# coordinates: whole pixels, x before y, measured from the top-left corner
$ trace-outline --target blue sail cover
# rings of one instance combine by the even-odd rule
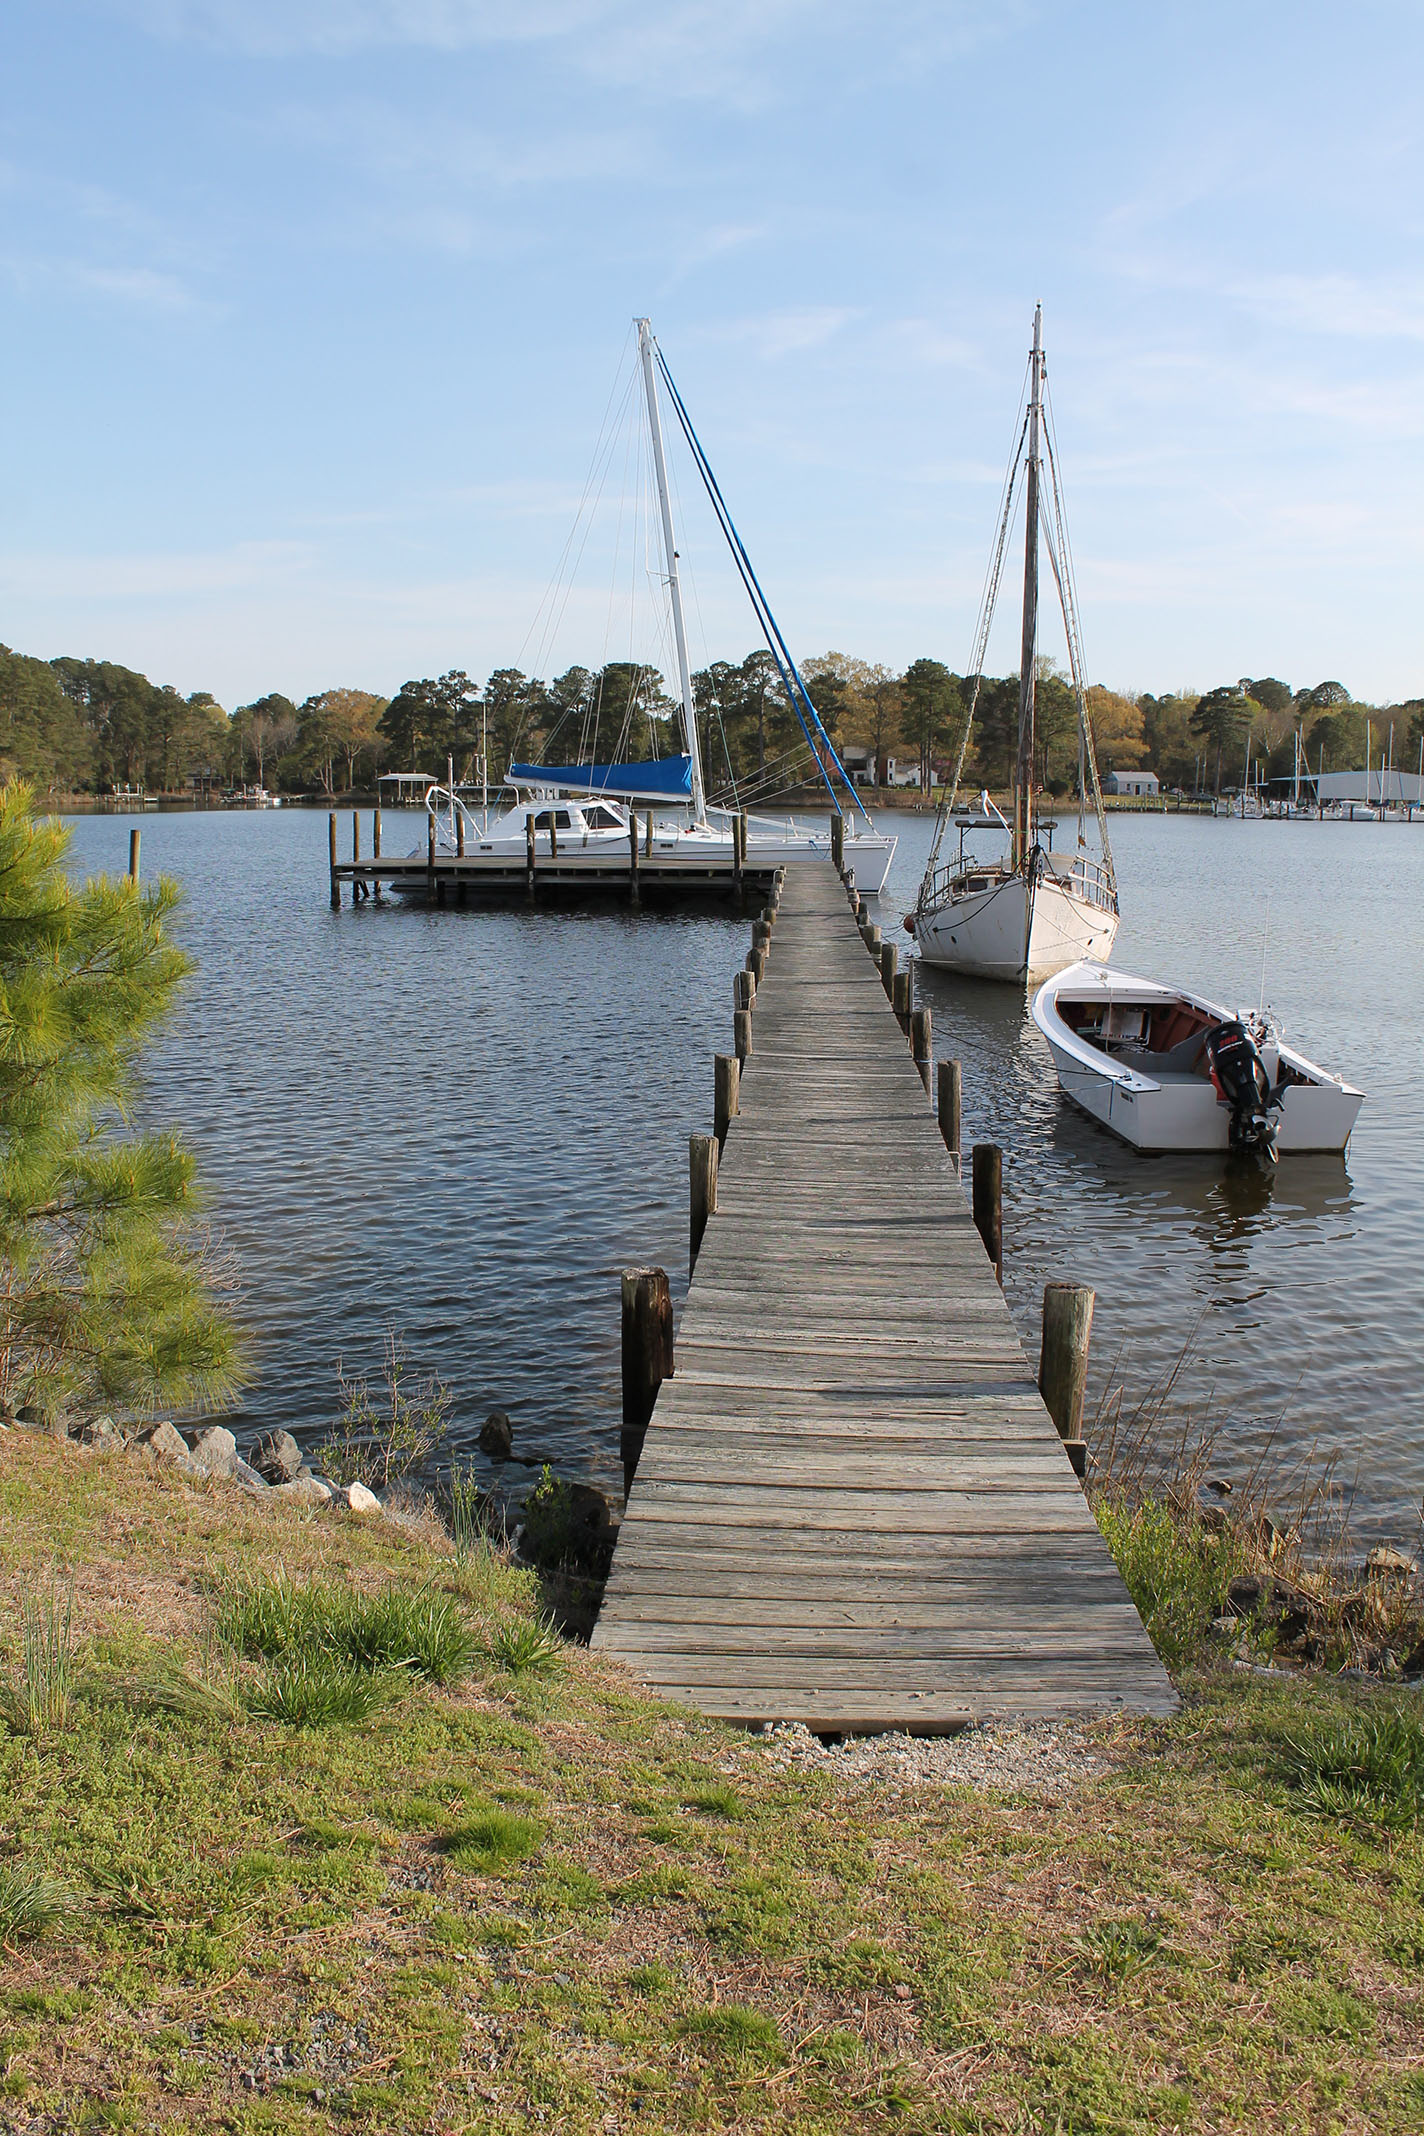
[[[552,765],[511,764],[506,776],[511,784],[585,792],[601,792],[616,796],[691,802],[691,758],[685,754],[660,759],[616,764]]]

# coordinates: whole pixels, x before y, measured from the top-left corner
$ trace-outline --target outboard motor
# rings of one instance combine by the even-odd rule
[[[1276,1156],[1280,1099],[1272,1093],[1270,1080],[1252,1037],[1241,1022],[1232,1019],[1209,1031],[1203,1045],[1209,1072],[1220,1100],[1230,1107],[1229,1144],[1232,1151],[1252,1151],[1273,1162]]]

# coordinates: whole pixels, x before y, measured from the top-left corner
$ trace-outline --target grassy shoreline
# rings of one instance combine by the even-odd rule
[[[72,1598],[78,1683],[60,1724],[1,1736],[4,1869],[69,1893],[44,1933],[7,1935],[0,1995],[0,2130],[742,2130],[1414,2130],[1424,2112],[1424,1848],[1417,1828],[1309,1802],[1290,1750],[1312,1731],[1419,1707],[1419,1694],[1184,1662],[1182,1715],[1153,1726],[1096,1725],[1103,1771],[1055,1798],[787,1772],[760,1741],[648,1700],[599,1657],[568,1647],[526,1665],[539,1600],[533,1576],[483,1547],[457,1557],[438,1531],[266,1505],[114,1457],[12,1432],[0,1439],[4,1639],[17,1681],[22,1601],[40,1586]],[[240,1705],[273,1666],[241,1641],[282,1639],[237,1603],[281,1574],[289,1592],[440,1597],[469,1632],[470,1666],[444,1685],[405,1673],[367,1719],[300,1728]]]

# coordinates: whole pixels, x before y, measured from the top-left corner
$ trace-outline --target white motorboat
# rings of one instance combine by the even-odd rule
[[[1247,1016],[1190,992],[1084,960],[1050,978],[1034,996],[1032,1017],[1051,1048],[1063,1093],[1126,1142],[1139,1149],[1161,1151],[1253,1150],[1269,1160],[1288,1152],[1343,1152],[1363,1100],[1363,1093],[1286,1046],[1271,1021],[1260,1014]]]
[[[1051,425],[1046,422],[1041,305],[1035,309],[1027,417],[1011,463],[971,661],[972,691],[954,777],[939,817],[917,903],[904,922],[925,962],[990,979],[1029,984],[1089,955],[1107,958],[1119,925],[1117,888],[1084,689],[1080,630]],[[955,814],[1021,474],[1025,493],[1025,557],[1019,680],[1019,713],[1012,824],[982,795],[980,820]],[[1063,615],[1079,732],[1079,831],[1076,851],[1055,853],[1041,842],[1037,807],[1040,781],[1036,728],[1040,540],[1048,552]],[[1010,842],[1007,856],[987,864],[966,863],[962,828],[993,828],[996,821]],[[958,865],[939,864],[945,826],[952,820],[962,826]],[[1083,811],[1089,790],[1097,823],[1101,857],[1087,851]],[[1050,479],[1050,511],[1041,512],[1041,482],[1045,461]]]

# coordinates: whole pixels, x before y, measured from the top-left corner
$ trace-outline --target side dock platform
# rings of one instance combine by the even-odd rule
[[[663,1381],[643,1443],[593,1643],[656,1692],[746,1724],[792,1719],[824,1733],[901,1729],[933,1734],[992,1719],[1169,1713],[1176,1698],[1114,1564],[1040,1395],[899,1024],[830,865],[788,870],[751,1019],[751,1038],[716,1175],[715,1197],[676,1338],[675,1375]]]

